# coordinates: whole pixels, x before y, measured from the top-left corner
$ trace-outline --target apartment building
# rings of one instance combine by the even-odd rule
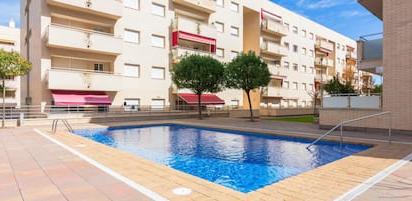
[[[186,104],[191,92],[186,89],[176,89],[170,78],[170,70],[184,55],[191,54],[209,55],[223,62],[229,62],[241,52],[252,50],[258,53],[268,64],[273,78],[269,86],[262,90],[256,90],[253,95],[254,108],[267,107],[305,107],[313,104],[312,95],[317,81],[325,81],[335,75],[341,76],[346,65],[347,47],[352,47],[356,53],[356,42],[329,29],[266,0],[144,0],[109,0],[105,1],[91,0],[43,0],[39,1],[21,0],[22,38],[26,41],[22,46],[22,53],[28,57],[33,64],[33,69],[29,76],[24,77],[22,94],[26,99],[26,103],[35,104],[47,103],[56,105],[79,104],[149,105],[156,108],[179,103]],[[209,104],[221,104],[247,107],[247,99],[241,90],[226,90],[217,94]]]
[[[411,68],[412,62],[412,55],[411,46],[412,36],[411,32],[412,14],[409,9],[412,7],[412,1],[408,0],[358,0],[358,2],[366,8],[384,23],[383,33],[372,33],[361,37],[358,43],[358,55],[359,61],[358,66],[360,70],[371,73],[382,75],[384,79],[383,86],[383,94],[382,101],[373,96],[369,97],[360,97],[364,100],[359,100],[358,103],[367,101],[363,108],[357,107],[353,107],[349,109],[326,109],[320,112],[320,124],[324,126],[332,126],[337,124],[344,119],[350,119],[385,112],[390,112],[390,114],[357,122],[349,126],[360,128],[369,128],[386,129],[391,128],[400,132],[404,132],[409,134],[412,129],[412,108],[411,104],[412,98]],[[372,105],[377,105],[377,107],[369,107]]]
[[[0,26],[0,49],[2,49],[6,51],[12,51],[19,52],[20,50],[20,31],[16,26],[14,21],[10,19],[8,26]],[[20,77],[10,77],[5,81],[6,93],[6,97],[5,102],[6,106],[16,106],[20,104]]]

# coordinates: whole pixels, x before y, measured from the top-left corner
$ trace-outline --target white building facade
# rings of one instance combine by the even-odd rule
[[[22,52],[33,64],[33,69],[30,74],[22,80],[22,96],[27,104],[65,104],[61,97],[68,94],[81,96],[100,97],[103,104],[122,105],[146,105],[154,107],[162,107],[176,104],[179,94],[191,93],[187,90],[177,89],[173,86],[170,75],[170,70],[181,57],[187,54],[198,54],[209,55],[223,62],[229,62],[241,52],[252,50],[258,53],[268,63],[273,79],[269,86],[254,94],[253,99],[258,103],[255,107],[308,107],[313,104],[312,92],[316,90],[316,81],[320,74],[323,81],[329,79],[334,75],[343,73],[347,56],[347,47],[356,47],[356,42],[329,29],[266,0],[111,0],[102,1],[94,0],[45,0],[33,1],[21,0],[22,40],[29,41],[22,44]],[[226,105],[239,106],[247,105],[243,92],[239,90],[226,90],[217,94]],[[327,52],[327,56],[318,56],[318,49]],[[320,57],[325,65],[316,65]],[[327,43],[321,47],[320,39],[324,39]],[[327,69],[321,71],[317,73],[317,69]],[[96,105],[100,102],[89,102]]]
[[[20,31],[19,29],[15,27],[15,23],[12,19],[7,26],[0,26],[0,49],[11,52],[11,51],[18,52],[20,51]],[[7,106],[11,106],[11,107],[19,105],[21,101],[20,100],[20,77],[11,77],[6,79],[5,83],[6,91],[5,105]]]

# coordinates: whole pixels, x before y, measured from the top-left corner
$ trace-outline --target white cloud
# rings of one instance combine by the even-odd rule
[[[340,14],[341,17],[349,18],[354,17],[359,17],[368,15],[369,14],[365,12],[361,12],[357,10],[350,10],[346,11],[342,11]]]

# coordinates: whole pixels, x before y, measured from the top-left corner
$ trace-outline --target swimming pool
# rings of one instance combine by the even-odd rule
[[[170,124],[163,125],[152,125],[129,127],[118,127],[103,129],[91,129],[75,130],[76,134],[106,145],[122,150],[170,167],[244,193],[250,192],[292,176],[302,173],[369,148],[371,146],[351,144],[342,144],[326,141],[322,141],[312,147],[310,151],[305,148],[312,140],[294,137],[276,136],[253,133],[196,127]]]

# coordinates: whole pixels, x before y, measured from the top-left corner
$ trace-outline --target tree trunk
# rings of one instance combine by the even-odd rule
[[[247,95],[249,104],[250,118],[250,119],[253,123],[254,119],[253,110],[251,102],[250,94],[250,90],[248,90],[246,91]]]
[[[198,117],[201,121],[202,119],[202,109],[201,106],[202,108],[201,103],[201,94],[197,94],[198,96]]]
[[[5,83],[5,79],[2,79],[2,85],[3,89],[2,93],[3,103],[2,111],[3,110],[2,124],[2,128],[6,127],[5,126],[5,96],[6,92]]]

